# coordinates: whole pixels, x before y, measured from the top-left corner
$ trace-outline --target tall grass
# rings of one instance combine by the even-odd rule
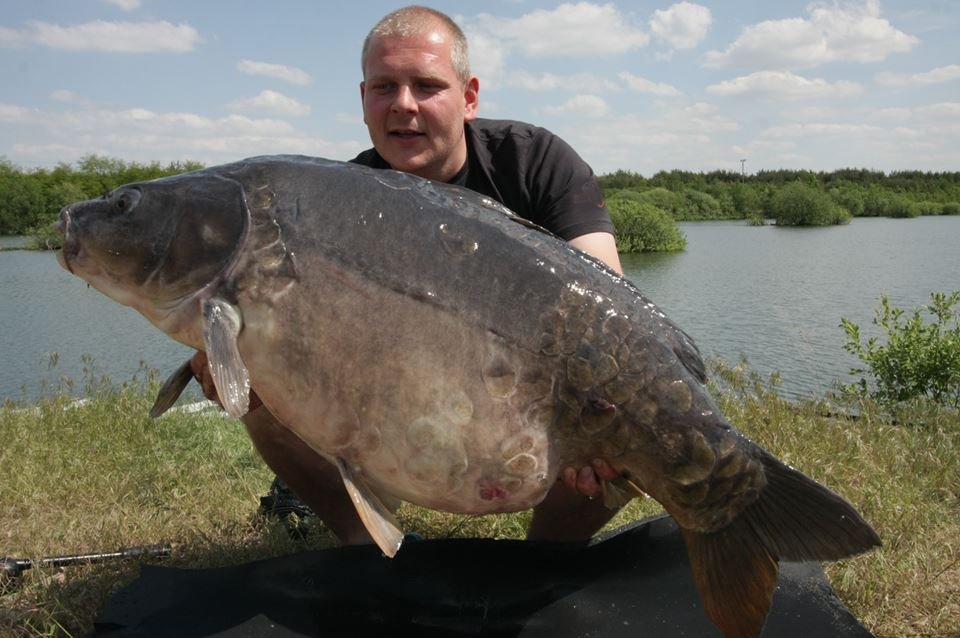
[[[7,404],[0,409],[0,555],[30,558],[170,542],[175,549],[167,564],[197,567],[223,565],[333,545],[333,540],[319,524],[305,541],[293,541],[282,523],[257,515],[258,503],[273,477],[252,448],[241,425],[215,410],[169,414],[154,422],[146,414],[158,385],[155,376],[144,372],[127,384],[87,383],[88,402],[76,406],[64,392],[50,394],[36,405]],[[859,419],[821,416],[826,405],[812,401],[800,405],[781,399],[769,384],[739,370],[718,366],[716,394],[726,415],[745,433],[789,463],[830,486],[852,501],[880,532],[885,546],[874,553],[827,566],[827,572],[842,599],[877,636],[955,636],[960,618],[960,421],[957,414],[935,409],[900,414],[895,426],[872,405],[858,405]],[[136,577],[139,568],[130,562],[30,571],[0,599],[0,636],[81,636],[90,632],[96,615],[113,592]],[[438,513],[405,505],[399,513],[404,526],[429,538],[459,536],[522,538],[529,514],[470,517]],[[636,500],[610,523],[611,528],[659,511],[656,501]]]

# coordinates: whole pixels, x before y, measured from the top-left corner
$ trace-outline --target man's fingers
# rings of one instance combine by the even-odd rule
[[[599,493],[600,487],[597,481],[597,477],[592,467],[586,466],[581,468],[577,475],[577,479],[576,488],[579,493],[589,497],[594,497]]]
[[[203,375],[208,366],[208,361],[206,353],[203,351],[197,351],[190,360],[190,365],[193,375],[199,380]]]
[[[619,475],[604,459],[594,459],[592,463],[592,467],[597,479],[601,481],[611,481],[619,477]]]
[[[191,359],[190,364],[191,370],[201,387],[204,395],[208,399],[220,403],[216,387],[210,370],[207,356],[204,351],[198,351]]]
[[[617,471],[603,459],[594,459],[590,465],[581,467],[567,466],[560,472],[560,480],[571,490],[591,498],[598,496],[602,491],[601,486],[602,481],[611,481],[619,477]]]

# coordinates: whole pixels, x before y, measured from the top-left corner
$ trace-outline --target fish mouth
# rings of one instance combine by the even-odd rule
[[[71,208],[68,206],[62,209],[58,219],[54,224],[54,228],[63,238],[62,247],[57,253],[57,259],[62,267],[72,274],[77,274],[72,267],[71,262],[78,258],[81,249],[80,244],[76,237],[76,234],[71,232]]]

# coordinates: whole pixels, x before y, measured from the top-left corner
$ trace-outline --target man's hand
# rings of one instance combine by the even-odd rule
[[[591,465],[582,467],[578,469],[573,466],[568,466],[563,469],[560,476],[562,482],[571,490],[591,498],[598,496],[602,493],[601,482],[606,481],[612,481],[620,476],[604,459],[594,459]]]
[[[222,406],[214,380],[211,372],[207,355],[204,351],[199,351],[190,359],[190,367],[194,377],[201,386],[204,396],[209,400],[216,402]],[[252,411],[263,404],[253,389],[251,388],[249,394],[249,411]]]

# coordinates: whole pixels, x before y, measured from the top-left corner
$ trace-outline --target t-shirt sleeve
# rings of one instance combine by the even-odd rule
[[[372,148],[362,152],[348,162],[374,168],[389,168],[389,166],[379,155],[376,150]]]
[[[542,129],[528,148],[530,155],[524,165],[528,168],[524,180],[538,223],[566,240],[594,232],[614,232],[614,227],[604,201],[603,193],[591,168],[564,140]]]

